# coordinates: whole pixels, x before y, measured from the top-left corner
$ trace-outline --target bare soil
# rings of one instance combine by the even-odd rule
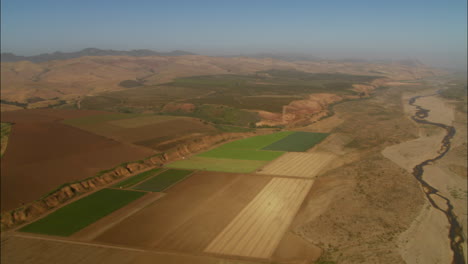
[[[143,209],[97,237],[95,241],[136,247],[188,252],[202,252],[205,248],[214,238],[255,196],[272,177],[264,176],[253,177],[248,175],[210,172],[197,172],[168,190],[166,195],[155,203]]]
[[[61,119],[96,114],[96,111],[86,111],[42,110],[25,110],[2,113],[2,121],[15,123],[10,135],[9,145],[2,159],[1,166],[1,211],[12,209],[37,199],[64,183],[78,180],[93,176],[101,170],[108,169],[127,161],[138,160],[153,155],[152,151],[140,147],[124,144],[89,133],[60,123]]]
[[[80,264],[131,264],[135,263],[142,264],[158,263],[171,264],[252,264],[256,262],[229,259],[225,259],[218,257],[202,256],[148,251],[131,248],[117,247],[88,243],[83,243],[65,240],[60,240],[28,237],[22,236],[10,236],[7,238],[2,236],[1,247],[1,263],[15,264],[32,263],[57,263]]]
[[[291,176],[307,178],[314,178],[325,167],[334,159],[334,155],[327,153],[321,153],[317,152],[311,153],[301,153],[291,152],[285,154],[263,167],[258,173],[265,174],[285,176]]]
[[[241,212],[225,227],[207,247],[204,251],[214,253],[259,258],[270,258],[277,247],[289,225],[292,220],[313,183],[313,180],[282,178],[273,178]]]

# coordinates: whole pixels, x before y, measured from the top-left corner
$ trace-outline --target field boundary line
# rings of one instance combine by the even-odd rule
[[[165,192],[173,187],[179,183],[194,175],[197,172],[199,172],[199,170],[189,170],[187,171],[192,171],[192,172],[183,178],[173,183],[163,190]],[[182,170],[184,169],[179,169]]]
[[[314,182],[314,179],[294,179],[286,178],[280,178],[272,179],[240,213],[205,247],[204,252],[225,255],[242,256],[244,257],[270,259],[287,230],[288,230],[298,211],[302,205]],[[276,227],[277,234],[270,234],[269,230]],[[258,213],[258,208],[263,208],[263,213]],[[282,212],[287,208],[287,212]]]
[[[91,241],[93,240],[111,228],[133,215],[165,196],[167,194],[161,192],[157,193],[151,192],[147,192],[147,195],[155,195],[147,201],[145,201],[140,205],[135,208],[133,208],[127,213],[98,230],[93,232],[91,230],[90,234],[86,234],[85,228],[89,228],[92,224],[97,224],[99,225],[98,221],[105,221],[106,218],[112,217],[112,214],[108,215],[89,225],[76,233],[76,234],[83,231],[84,233],[82,236],[73,234],[69,237],[73,239],[77,239],[82,240],[80,239]],[[129,204],[124,207],[120,208],[123,209],[127,206],[133,206]],[[135,203],[138,203],[138,200],[136,200]],[[141,200],[144,196],[140,198]]]
[[[17,233],[11,236],[23,238],[40,240],[44,240],[63,243],[82,245],[92,246],[99,247],[124,250],[140,252],[151,252],[150,250],[134,248],[130,247],[120,246],[109,245],[90,242],[79,241],[68,239],[63,239],[52,237],[28,235],[20,234]]]
[[[163,172],[167,171],[167,168],[163,167],[152,167],[147,170],[142,171],[141,173],[142,173],[149,171],[153,169],[158,169],[158,168],[162,169],[160,171],[155,173],[156,174],[149,177],[148,178],[134,184],[129,186],[130,187],[123,188],[121,189],[126,189],[135,190],[131,188],[135,187],[137,185],[141,184],[158,175]],[[127,179],[128,179],[135,176],[139,175],[140,173],[139,173],[129,177],[124,178]],[[121,182],[125,180],[123,180],[115,184],[117,184]]]
[[[220,259],[241,261],[243,263],[247,263],[251,264],[252,261],[263,263],[270,263],[270,260],[250,257],[224,255],[213,253],[201,253],[180,251],[164,250],[159,250],[142,248],[138,248],[115,245],[103,244],[90,242],[86,242],[67,239],[63,239],[52,237],[17,234],[15,234],[7,237],[16,237],[26,239],[31,239],[49,241],[54,242],[65,243],[74,245],[87,246],[101,248],[111,249],[136,252],[143,253],[158,254],[178,256],[206,257],[212,257]],[[2,235],[2,239],[7,239],[5,238]],[[5,240],[1,241],[5,243]]]

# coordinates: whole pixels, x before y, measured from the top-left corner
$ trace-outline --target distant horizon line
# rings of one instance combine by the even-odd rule
[[[91,47],[88,47],[73,51],[62,51],[58,50],[53,52],[45,52],[34,55],[21,55],[18,53],[1,50],[1,61],[9,62],[20,61],[19,58],[23,58],[27,60],[44,56],[75,54],[82,52],[108,52],[127,53],[148,52],[154,54],[144,55],[146,54],[136,55],[123,54],[119,56],[136,56],[140,57],[151,56],[173,56],[194,55],[216,57],[246,57],[269,58],[288,61],[298,61],[302,60],[307,61],[349,61],[374,63],[405,62],[411,62],[430,66],[436,68],[451,70],[459,70],[461,69],[446,67],[442,67],[424,63],[420,59],[407,56],[401,56],[407,58],[368,58],[357,56],[344,56],[333,58],[329,58],[315,55],[311,52],[266,51],[243,53],[234,53],[228,54],[228,52],[215,54],[197,53],[181,49],[176,49],[169,51],[160,51],[153,49],[144,48],[138,49],[106,49]],[[112,54],[95,55],[94,56],[112,56]],[[31,61],[36,62],[48,61],[46,60],[39,61]],[[73,59],[73,57],[61,59]],[[81,55],[84,56],[92,56],[94,55]],[[6,55],[7,59],[3,60]],[[14,56],[16,59],[11,60]]]

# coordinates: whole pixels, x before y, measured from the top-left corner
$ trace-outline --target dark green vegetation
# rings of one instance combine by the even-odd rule
[[[0,102],[1,104],[12,105],[17,106],[22,108],[26,108],[27,104],[28,103],[22,103],[14,101],[9,101],[1,99]]]
[[[97,96],[86,97],[81,102],[81,108],[86,109],[114,111],[128,113],[139,113],[146,111],[176,115],[182,115],[200,118],[212,123],[248,127],[253,127],[255,123],[259,121],[257,114],[247,110],[261,110],[279,113],[283,110],[283,106],[287,105],[293,101],[302,99],[306,96],[313,93],[332,93],[340,95],[355,94],[352,88],[352,84],[368,83],[381,76],[365,76],[341,74],[326,74],[308,73],[291,70],[270,70],[248,75],[215,75],[178,78],[171,82],[162,85],[142,86],[119,91],[103,93]],[[175,108],[165,109],[166,105],[175,103],[193,104],[194,108],[188,111]],[[137,84],[139,80],[125,83],[128,88]]]
[[[136,191],[109,189],[104,189],[99,191],[63,207],[43,218],[20,229],[19,231],[59,236],[69,236],[105,216],[139,198],[146,194],[145,193]]]
[[[223,145],[218,148],[225,149],[238,149],[255,150],[259,150],[285,137],[289,135],[295,133],[292,131],[284,131],[271,134],[256,136],[230,142]]]
[[[292,151],[299,152],[306,151],[320,142],[328,136],[328,134],[324,133],[299,132],[298,132],[289,135],[288,136],[265,147],[261,150],[285,151]]]
[[[0,128],[1,132],[0,137],[0,144],[1,148],[0,157],[3,156],[7,146],[9,137],[11,130],[11,124],[9,123],[0,123]]]
[[[252,75],[229,75],[199,76],[183,78],[179,78],[168,85],[198,89],[208,89],[213,92],[201,98],[190,99],[185,101],[198,105],[203,104],[221,104],[240,109],[263,110],[273,112],[282,112],[282,106],[286,105],[295,100],[299,100],[305,95],[313,93],[317,93],[330,92],[338,94],[355,94],[352,90],[352,84],[361,83],[367,83],[379,77],[377,76],[362,76],[342,74],[316,74],[290,70],[269,70],[271,71],[258,72]]]
[[[152,169],[147,171],[131,177],[114,185],[113,186],[113,187],[118,188],[127,188],[132,186],[146,179],[155,175],[161,171],[160,167],[155,169]]]
[[[185,170],[169,169],[142,183],[133,188],[134,189],[155,192],[159,192],[163,191],[174,184],[180,181],[191,174],[194,171]]]
[[[239,149],[224,148],[220,147],[203,153],[196,156],[202,157],[206,157],[219,158],[228,159],[251,160],[270,161],[277,158],[285,152],[275,151],[263,151],[259,150]]]
[[[216,124],[222,124],[238,126],[249,127],[255,127],[255,123],[261,120],[256,113],[243,110],[223,105],[208,104],[204,104],[196,108],[194,112],[190,113],[184,113],[174,112],[171,114],[179,115],[188,116],[202,119],[210,122]]]
[[[204,89],[197,89],[182,87],[178,87],[160,85],[156,86],[145,86],[112,92],[106,92],[96,96],[85,97],[81,102],[81,109],[102,110],[121,112],[127,112],[138,113],[144,111],[160,112],[164,105],[171,102],[202,96],[208,92]]]
[[[119,86],[126,88],[132,88],[140,86],[144,85],[143,84],[141,81],[133,80],[125,80],[121,82],[120,81]]]

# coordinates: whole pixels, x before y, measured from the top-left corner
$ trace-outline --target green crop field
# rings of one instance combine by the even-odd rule
[[[159,192],[163,191],[174,184],[182,180],[186,177],[190,175],[194,171],[186,170],[170,169],[165,171],[142,183],[132,188],[134,189],[155,192]]]
[[[43,218],[20,229],[23,232],[37,233],[41,234],[61,236],[69,236],[92,223],[137,199],[145,195],[145,193],[136,191],[109,189],[104,189],[99,191],[63,207]]]
[[[248,173],[253,172],[259,168],[265,165],[268,161],[249,160],[229,159],[221,159],[201,157],[193,157],[188,160],[182,160],[171,163],[166,166],[171,168],[190,169],[197,170],[214,171],[218,171],[236,173]]]
[[[132,186],[146,179],[155,175],[161,171],[163,169],[159,168],[155,168],[157,169],[152,169],[147,171],[131,177],[118,183],[114,185],[113,186],[113,187],[118,188],[127,188]]]
[[[253,160],[268,161],[275,159],[284,154],[284,152],[276,151],[262,151],[243,149],[234,149],[224,148],[220,147],[203,153],[196,156],[203,157],[221,158],[228,159]]]
[[[227,143],[219,147],[225,149],[243,149],[258,150],[263,148],[289,135],[296,132],[290,131],[283,131],[271,134],[256,136],[243,139]]]
[[[269,151],[258,150],[273,143],[295,132],[284,131],[272,134],[256,136],[227,143],[219,147],[196,156],[201,157],[218,158],[225,159],[254,160],[265,161],[270,161],[277,158],[285,152]]]
[[[178,161],[167,165],[167,167],[178,168],[228,172],[243,173],[252,172],[261,167],[270,161],[275,159],[285,153],[281,151],[265,151],[261,149],[294,133],[293,131],[284,131],[266,135],[261,135],[243,139],[227,143],[209,151],[197,155],[187,160]]]
[[[320,142],[329,135],[325,133],[299,132],[295,132],[261,149],[263,150],[282,151],[287,151],[302,152],[307,150],[314,146]]]

